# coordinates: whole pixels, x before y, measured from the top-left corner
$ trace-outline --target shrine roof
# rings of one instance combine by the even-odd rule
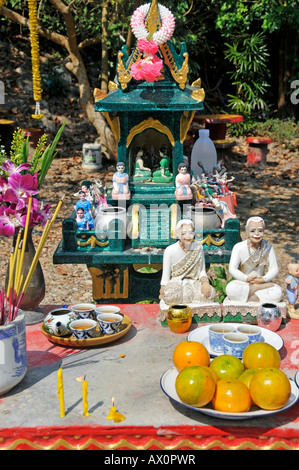
[[[200,88],[187,85],[183,91],[174,83],[155,83],[146,83],[140,84],[130,90],[124,92],[120,89],[110,91],[109,94],[102,99],[96,101],[95,106],[96,111],[117,111],[121,112],[136,111],[154,111],[152,110],[163,111],[167,110],[174,111],[203,110],[203,101],[192,97]]]

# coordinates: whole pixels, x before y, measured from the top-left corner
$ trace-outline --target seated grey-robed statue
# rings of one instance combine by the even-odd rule
[[[265,222],[261,217],[252,217],[247,220],[246,229],[247,239],[236,244],[233,248],[231,255],[229,266],[229,273],[234,279],[227,284],[226,290],[227,298],[231,301],[235,301],[240,303],[255,302],[264,303],[268,302],[273,303],[280,303],[283,293],[282,288],[272,281],[278,275],[279,270],[274,249],[272,245],[264,239]]]

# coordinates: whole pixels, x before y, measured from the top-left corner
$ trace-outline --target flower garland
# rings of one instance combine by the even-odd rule
[[[42,93],[41,90],[40,62],[39,51],[39,47],[37,27],[38,23],[37,16],[37,0],[28,0],[29,14],[30,29],[31,49],[32,65],[33,87],[33,93],[36,104],[35,114],[31,116],[36,119],[41,119],[43,116],[40,111],[40,102]]]
[[[142,52],[143,58],[134,63],[131,68],[131,76],[137,80],[144,80],[151,82],[159,80],[163,66],[163,61],[155,55],[158,52],[159,46],[171,39],[175,28],[175,22],[174,17],[169,9],[159,4],[158,7],[162,23],[160,29],[151,35],[149,33],[145,26],[145,20],[149,11],[151,3],[148,3],[137,8],[133,14],[131,20],[131,25],[133,33],[137,39],[137,48]]]

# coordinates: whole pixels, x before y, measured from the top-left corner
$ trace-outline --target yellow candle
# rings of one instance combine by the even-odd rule
[[[125,420],[125,416],[120,413],[116,411],[116,407],[114,405],[114,396],[112,399],[112,408],[111,406],[108,416],[105,418],[108,420],[112,420],[116,423],[118,423],[124,420]]]
[[[60,417],[65,417],[65,410],[64,399],[63,380],[62,369],[61,367],[58,371],[57,376],[58,376],[57,391],[57,395],[59,399],[60,407]]]
[[[87,397],[88,391],[87,393],[88,386],[88,382],[84,379],[82,383],[82,388],[83,406],[83,415],[86,416],[90,416],[89,412],[88,411],[88,406]]]

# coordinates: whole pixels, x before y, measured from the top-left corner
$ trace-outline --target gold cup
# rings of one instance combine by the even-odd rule
[[[192,320],[192,314],[190,308],[186,305],[173,305],[168,309],[167,314],[167,320],[170,330],[176,333],[183,333],[189,330]]]

